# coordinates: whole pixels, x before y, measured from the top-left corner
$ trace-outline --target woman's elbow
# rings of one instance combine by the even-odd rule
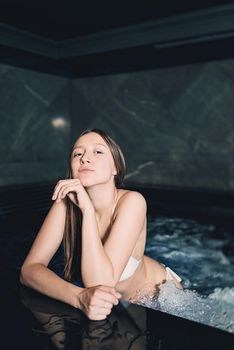
[[[118,282],[115,278],[106,278],[102,276],[99,278],[83,278],[83,283],[85,287],[91,287],[99,285],[103,285],[115,288]]]
[[[85,287],[91,287],[99,285],[103,285],[111,287],[115,287],[119,281],[119,277],[116,272],[109,268],[104,269],[100,270],[90,273],[90,271],[88,270],[83,270],[82,273],[82,281]]]
[[[21,284],[25,286],[30,287],[30,281],[35,274],[35,270],[34,268],[36,264],[27,264],[26,266],[24,263],[22,267],[21,267],[19,279]]]
[[[27,274],[27,270],[24,265],[21,267],[19,278],[20,282],[22,285],[26,285]]]
[[[29,282],[34,273],[34,269],[32,269],[32,265],[27,264],[23,264],[20,271],[20,277],[19,275],[20,283],[23,285],[29,287]]]

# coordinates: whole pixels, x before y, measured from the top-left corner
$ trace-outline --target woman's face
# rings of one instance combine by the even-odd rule
[[[93,132],[90,132],[80,137],[76,142],[73,148],[71,158],[71,162],[72,178],[78,178],[83,186],[87,187],[99,184],[103,184],[112,181],[114,182],[114,175],[116,175],[116,170],[114,162],[112,155],[108,146],[105,142],[100,135]]]

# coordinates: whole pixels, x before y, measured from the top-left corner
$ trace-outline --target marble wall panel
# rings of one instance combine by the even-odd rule
[[[126,157],[127,163],[127,171],[126,182],[137,184],[176,187],[188,187],[200,189],[234,190],[233,170],[234,148],[234,60],[223,60],[197,64],[157,69],[153,70],[72,80],[72,125],[71,136],[72,142],[83,129],[95,127],[103,129],[112,135],[121,146]]]
[[[49,181],[55,181],[59,178],[66,176],[67,162],[70,147],[80,132],[87,128],[97,127],[105,130],[113,136],[121,146],[125,154],[127,162],[127,171],[126,182],[145,185],[190,187],[229,190],[234,190],[234,124],[233,120],[234,100],[234,60],[225,60],[206,63],[181,66],[138,72],[71,80],[0,64],[0,115],[1,119],[0,134],[0,185]]]
[[[0,185],[40,182],[43,181],[53,181],[66,173],[68,152],[70,139],[70,81],[67,79],[4,65],[0,64],[0,116],[1,120],[0,133]]]

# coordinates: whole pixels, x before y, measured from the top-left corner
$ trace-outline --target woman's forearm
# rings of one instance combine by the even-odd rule
[[[107,286],[95,286],[91,288],[81,288],[76,286],[69,282],[65,281],[43,265],[37,263],[22,268],[20,278],[21,283],[28,287],[32,288],[50,297],[66,303],[83,311],[90,320],[103,320],[110,314],[113,306],[118,304],[118,300],[121,296],[114,288]]]
[[[20,278],[21,283],[26,286],[34,289],[41,293],[58,300],[66,303],[74,307],[79,307],[78,295],[83,289],[76,286],[64,280],[57,275],[52,271],[43,265],[38,263],[29,266],[23,267],[21,271]]]
[[[112,264],[104,249],[100,236],[94,210],[91,209],[83,212],[82,227],[82,259],[81,263],[82,271],[82,278],[85,286],[92,286],[100,284],[111,286],[115,286],[116,282],[114,276],[114,272]]]

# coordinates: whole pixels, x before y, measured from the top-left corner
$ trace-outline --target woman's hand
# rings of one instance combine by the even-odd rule
[[[118,300],[121,296],[121,294],[115,291],[114,287],[110,287],[101,285],[93,287],[85,288],[79,293],[78,298],[78,306],[86,315],[90,320],[102,320],[106,318],[111,312],[113,305],[117,305],[119,301]]]
[[[93,208],[93,206],[88,194],[84,187],[82,185],[79,179],[68,179],[66,180],[60,180],[55,187],[54,192],[52,198],[52,200],[59,202],[67,196],[71,199],[70,200],[82,210],[88,209],[89,208]]]

